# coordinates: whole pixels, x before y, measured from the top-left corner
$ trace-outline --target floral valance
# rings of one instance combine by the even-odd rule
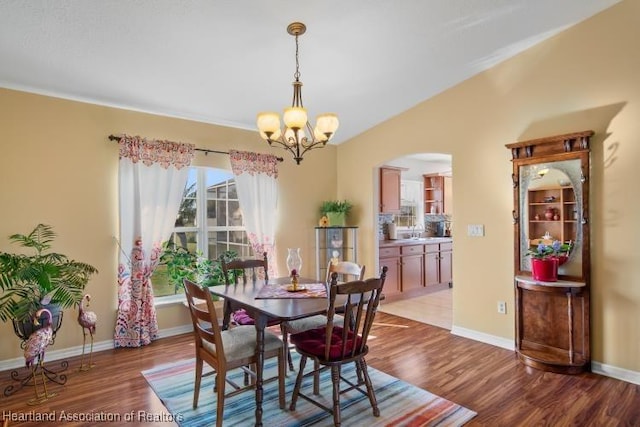
[[[165,140],[151,140],[138,136],[131,136],[122,134],[120,138],[119,143],[119,154],[120,158],[130,158],[133,163],[141,161],[144,165],[149,166],[153,164],[159,164],[162,168],[166,169],[170,166],[174,166],[177,170],[190,165],[194,156],[194,151],[195,147],[193,144],[173,142]]]
[[[278,174],[277,167],[278,159],[275,155],[233,150],[230,150],[231,163],[233,174],[237,176],[245,172],[251,175],[260,173],[277,179]]]

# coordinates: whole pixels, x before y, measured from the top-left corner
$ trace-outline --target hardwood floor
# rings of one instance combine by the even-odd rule
[[[382,301],[378,311],[395,315],[451,330],[453,321],[452,308],[452,289],[449,288],[439,291],[398,301],[390,302]]]
[[[640,426],[640,386],[589,373],[572,376],[549,373],[529,369],[517,361],[512,351],[452,335],[445,329],[379,312],[372,334],[370,355],[367,359],[369,365],[474,410],[479,413],[467,426]],[[162,413],[167,414],[162,405],[139,372],[161,364],[193,356],[192,337],[188,334],[159,340],[144,348],[110,350],[94,354],[95,369],[87,372],[77,372],[78,358],[69,359],[68,381],[65,386],[51,385],[49,390],[59,395],[35,407],[26,404],[33,395],[33,387],[27,387],[9,397],[0,396],[0,407],[4,417],[11,411],[15,414],[56,412],[58,418],[63,410],[68,414],[118,414],[123,418],[127,413],[142,411],[149,417],[158,417],[157,422],[133,422],[126,425],[173,425],[162,421]],[[69,422],[61,423],[11,422],[10,426],[51,425],[78,426],[106,425],[104,422]],[[0,373],[2,390],[13,382],[6,371]],[[122,419],[112,425],[125,425]],[[343,425],[349,426],[349,420],[345,419]],[[57,364],[50,361],[52,369]]]

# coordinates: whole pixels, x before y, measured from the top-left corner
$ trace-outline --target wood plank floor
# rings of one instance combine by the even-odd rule
[[[391,302],[381,301],[379,311],[418,321],[450,330],[452,329],[453,316],[452,309],[452,288],[447,289],[410,298]]]
[[[478,415],[468,425],[473,426],[640,426],[640,386],[589,373],[572,376],[567,376],[528,369],[517,361],[514,352],[452,335],[448,330],[379,312],[376,325],[372,332],[371,351],[368,361],[369,365],[476,411]],[[171,361],[193,357],[192,338],[189,334],[158,340],[151,345],[140,349],[123,349],[104,351],[94,355],[95,368],[87,372],[77,372],[78,358],[70,359],[69,375],[66,386],[50,385],[50,391],[57,392],[57,396],[37,406],[30,406],[26,403],[33,395],[33,387],[27,387],[9,397],[0,396],[0,406],[3,416],[9,413],[46,412],[87,414],[100,412],[123,415],[144,410],[148,417],[159,417],[167,412],[142,376],[141,371]],[[116,423],[92,422],[39,423],[11,422],[11,426],[61,425],[72,426],[125,425],[121,421]],[[9,372],[0,372],[0,385],[3,390],[12,383]],[[159,419],[155,423],[139,420],[126,425],[173,425]],[[350,426],[346,418],[343,425]]]

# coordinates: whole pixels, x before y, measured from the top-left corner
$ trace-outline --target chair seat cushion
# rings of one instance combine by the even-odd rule
[[[296,347],[303,352],[316,356],[321,359],[324,359],[326,346],[326,327],[323,326],[291,335],[290,340]],[[344,355],[342,352],[343,342],[342,337],[343,331],[343,327],[333,327],[329,351],[329,360],[338,360],[350,356],[352,350],[354,346],[360,347],[362,340],[360,336],[354,335],[352,331],[347,331],[347,340]]]
[[[256,347],[256,331],[255,327],[249,326],[237,326],[227,330],[221,331],[222,340],[224,348],[225,356],[228,360],[235,360],[247,358],[254,356]],[[264,335],[265,352],[281,348],[283,344],[282,340],[277,335],[265,330]],[[209,351],[216,354],[215,345],[207,341],[203,341],[203,346]]]
[[[317,315],[308,317],[290,321],[283,322],[283,324],[286,329],[290,334],[294,334],[302,332],[308,330],[320,327],[324,327],[327,322],[327,317],[324,315]],[[344,317],[335,314],[334,319],[334,326],[338,326],[342,327],[344,323]]]
[[[238,325],[255,325],[255,320],[247,313],[245,309],[239,309],[232,313],[233,322]],[[270,320],[267,322],[267,326],[272,326],[281,323],[277,320]]]

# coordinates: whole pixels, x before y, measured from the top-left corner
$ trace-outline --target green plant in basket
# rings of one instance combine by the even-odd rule
[[[341,200],[335,200],[331,201],[323,201],[321,205],[320,211],[323,216],[329,213],[341,213],[345,214],[345,215],[349,213],[353,206],[351,203],[345,200],[339,201]]]

